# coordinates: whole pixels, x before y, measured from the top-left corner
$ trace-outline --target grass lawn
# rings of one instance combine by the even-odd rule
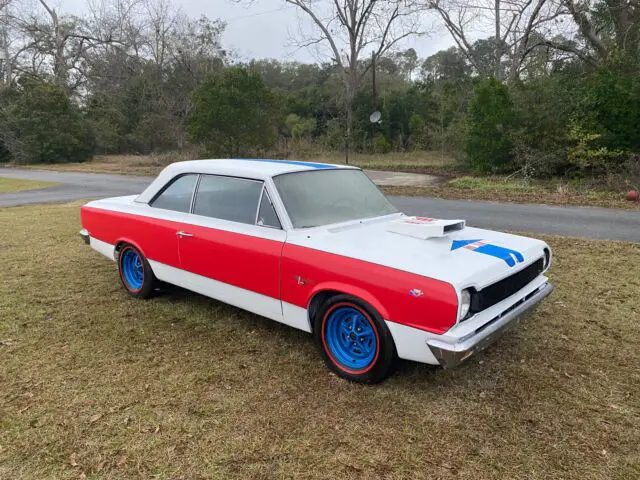
[[[0,209],[0,225],[8,225],[0,239],[0,479],[98,478],[209,479],[325,478],[440,479],[628,479],[640,477],[640,308],[639,245],[547,237],[556,254],[551,276],[558,289],[531,318],[484,353],[451,372],[408,362],[388,381],[372,388],[348,383],[328,373],[307,334],[177,288],[150,301],[132,300],[119,284],[115,265],[83,244],[78,236],[80,203],[51,206],[31,206]]]
[[[51,182],[28,180],[3,177],[0,176],[0,194],[5,193],[9,193],[21,191],[39,189],[57,185],[57,183]]]
[[[501,177],[483,177],[463,176],[443,181],[437,185],[426,187],[402,186],[386,186],[381,188],[387,195],[424,196],[448,199],[474,200],[521,203],[536,203],[554,205],[569,205],[629,209],[640,209],[640,202],[630,202],[625,199],[623,193],[577,184],[562,182],[558,180],[543,180],[526,183]]]

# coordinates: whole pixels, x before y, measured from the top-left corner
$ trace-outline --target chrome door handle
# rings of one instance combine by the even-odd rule
[[[183,231],[179,231],[175,233],[177,236],[182,238],[185,237],[193,237],[193,234]]]

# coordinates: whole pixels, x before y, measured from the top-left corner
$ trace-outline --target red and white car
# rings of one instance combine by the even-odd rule
[[[327,367],[344,378],[365,383],[378,382],[389,375],[397,357],[451,368],[494,341],[515,320],[554,290],[544,274],[551,262],[550,246],[539,240],[464,226],[464,221],[409,217],[397,211],[359,168],[294,161],[262,160],[200,160],[175,163],[165,168],[141,195],[94,200],[81,208],[82,236],[91,247],[118,263],[121,281],[133,297],[149,298],[160,281],[185,288],[314,334]]]

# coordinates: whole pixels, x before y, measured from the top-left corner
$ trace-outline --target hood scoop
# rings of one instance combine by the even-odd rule
[[[411,237],[422,239],[441,237],[454,232],[465,229],[465,220],[446,220],[423,217],[414,217],[404,217],[398,220],[388,223],[387,231]]]

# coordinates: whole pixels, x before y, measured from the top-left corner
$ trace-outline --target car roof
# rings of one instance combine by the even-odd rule
[[[304,171],[355,168],[350,166],[291,160],[261,159],[208,159],[204,160],[181,161],[168,165],[136,200],[140,202],[147,203],[171,180],[177,176],[190,173],[235,176],[259,180],[264,180],[281,174]]]
[[[205,160],[197,160],[177,162],[169,166],[173,172],[180,173],[202,173],[244,176],[248,178],[265,179],[279,174],[309,170],[347,168],[354,168],[343,165],[292,160],[266,159],[207,159]]]

